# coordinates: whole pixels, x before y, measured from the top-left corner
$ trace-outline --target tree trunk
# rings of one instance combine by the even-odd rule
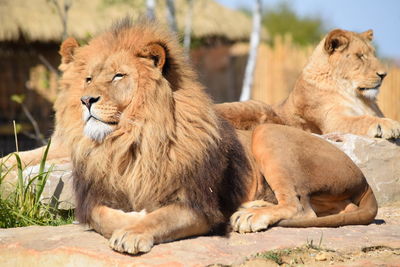
[[[251,89],[253,85],[255,65],[256,65],[257,52],[260,40],[261,24],[261,0],[254,0],[253,19],[253,25],[250,42],[250,47],[248,59],[245,71],[245,75],[241,94],[240,101],[245,101],[250,99],[251,95]]]
[[[174,0],[166,0],[167,12],[167,16],[168,22],[170,26],[171,29],[175,32],[177,32],[177,26],[175,14],[175,9]]]
[[[155,20],[155,0],[146,0],[147,16],[149,20]]]
[[[65,0],[64,3],[63,8],[62,8],[57,0],[52,0],[52,2],[56,8],[62,24],[63,28],[62,36],[62,40],[65,40],[68,36],[68,27],[67,29],[68,23],[68,13],[72,5],[72,0]]]
[[[192,24],[193,5],[194,0],[187,0],[188,6],[188,10],[187,10],[185,26],[184,39],[184,50],[186,55],[189,56],[191,40]]]

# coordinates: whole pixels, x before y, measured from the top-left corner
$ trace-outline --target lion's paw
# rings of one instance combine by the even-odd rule
[[[239,209],[257,208],[265,207],[269,207],[274,206],[274,204],[263,200],[256,200],[252,201],[246,202],[241,205]]]
[[[233,230],[241,233],[258,232],[256,231],[266,230],[271,223],[271,219],[269,215],[264,212],[260,210],[254,209],[241,209],[232,215],[230,220]]]
[[[375,137],[387,139],[393,139],[400,138],[400,122],[391,119],[385,118],[381,118],[378,123],[370,127],[370,129],[368,135],[372,137]]]
[[[140,233],[136,233],[132,230],[121,229],[114,232],[109,240],[109,246],[113,249],[119,252],[123,252],[131,254],[135,254],[142,253],[150,251],[154,244],[154,240],[152,236],[147,234]]]

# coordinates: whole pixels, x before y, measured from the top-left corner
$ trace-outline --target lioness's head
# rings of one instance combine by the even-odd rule
[[[168,43],[168,39],[162,30],[158,30],[153,27],[132,26],[128,23],[115,25],[113,30],[105,33],[91,40],[87,45],[81,46],[72,38],[65,40],[62,45],[60,51],[62,58],[61,67],[65,70],[63,80],[69,79],[74,87],[79,89],[80,94],[75,101],[81,101],[84,134],[94,141],[101,142],[112,133],[121,128],[121,124],[137,124],[135,117],[145,117],[141,112],[141,106],[145,103],[150,106],[153,101],[163,101],[164,105],[169,105],[168,100],[172,92],[170,85],[173,81],[168,80],[169,71],[167,69],[173,61],[169,62],[168,46],[173,45]]]
[[[375,50],[371,43],[373,36],[373,31],[369,30],[360,34],[354,32],[336,29],[329,33],[322,41],[313,55],[313,59],[319,61],[319,67],[322,69],[314,70],[320,72],[321,75],[325,75],[334,81],[335,85],[340,89],[350,90],[351,93],[355,93],[359,96],[374,99],[377,95],[382,82],[386,74],[386,69],[378,59],[375,54]]]

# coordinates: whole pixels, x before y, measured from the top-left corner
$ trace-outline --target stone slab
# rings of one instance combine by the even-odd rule
[[[349,156],[357,165],[361,169],[372,188],[380,206],[387,204],[387,203],[400,201],[400,139],[394,141],[390,141],[379,138],[370,138],[349,134],[328,134],[330,135],[321,136],[335,145]]]
[[[309,228],[303,229],[274,227],[264,232],[247,234],[231,233],[228,237],[212,236],[203,236],[157,245],[148,253],[138,256],[132,256],[115,252],[108,247],[107,240],[98,234],[78,225],[70,225],[54,227],[43,227],[35,226],[0,230],[0,265],[5,267],[12,266],[26,267],[37,266],[101,266],[206,266],[212,264],[238,264],[244,261],[246,257],[268,250],[301,246],[312,241],[316,246],[321,241],[323,247],[338,250],[359,250],[364,247],[373,246],[388,246],[394,248],[400,248],[400,205],[381,209],[378,218],[385,219],[387,223],[364,226],[348,226],[336,228]]]

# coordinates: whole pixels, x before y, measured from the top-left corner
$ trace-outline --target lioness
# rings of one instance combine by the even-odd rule
[[[319,43],[299,77],[292,92],[284,102],[272,108],[260,102],[254,101],[242,103],[229,103],[217,105],[217,110],[225,117],[235,124],[236,128],[251,128],[259,121],[276,121],[280,119],[282,124],[293,126],[313,133],[322,134],[335,132],[348,133],[388,139],[400,137],[400,123],[384,117],[375,100],[382,82],[386,75],[385,68],[375,55],[375,51],[371,43],[373,36],[372,30],[359,34],[354,32],[337,29],[332,31]]]

